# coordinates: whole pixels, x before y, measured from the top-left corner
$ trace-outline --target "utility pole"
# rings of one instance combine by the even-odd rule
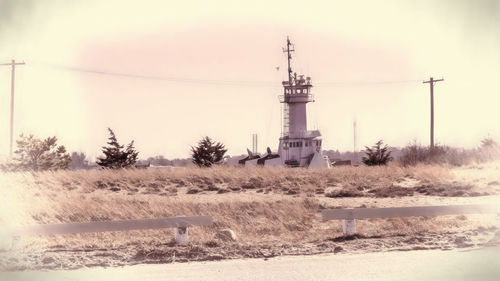
[[[15,69],[16,65],[23,65],[26,63],[22,62],[16,62],[13,58],[10,63],[0,63],[0,65],[10,65],[11,67],[11,89],[10,118],[10,134],[9,155],[9,159],[13,158],[12,157],[13,147],[13,132],[14,112],[14,89],[15,73]]]
[[[353,122],[353,145],[354,165],[358,165],[359,162],[357,150],[357,121],[354,117]]]
[[[431,127],[430,132],[430,148],[433,149],[434,147],[434,95],[433,91],[434,87],[434,83],[442,81],[444,81],[444,79],[443,78],[435,80],[434,81],[433,77],[429,77],[431,78],[427,81],[423,81],[423,83],[429,83],[430,87],[430,96],[431,114],[430,123]]]
[[[357,149],[357,133],[356,131],[357,123],[356,119],[353,119],[353,151],[356,155]]]

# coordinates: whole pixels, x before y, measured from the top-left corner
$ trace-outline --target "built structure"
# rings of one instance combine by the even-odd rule
[[[306,105],[310,102],[314,102],[314,98],[311,92],[312,85],[311,78],[293,72],[291,66],[291,52],[295,51],[293,45],[287,37],[287,46],[282,50],[287,54],[288,70],[288,80],[282,82],[283,88],[283,94],[279,96],[279,100],[283,104],[282,125],[282,133],[279,142],[278,154],[274,154],[268,147],[266,155],[262,157],[254,153],[249,153],[249,156],[239,161],[240,164],[247,165],[283,166],[296,167],[303,167],[326,168],[330,167],[328,157],[322,154],[322,140],[320,130],[307,130],[307,122]]]

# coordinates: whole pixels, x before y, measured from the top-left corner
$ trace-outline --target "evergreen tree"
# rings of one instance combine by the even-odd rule
[[[224,146],[224,145],[219,142],[216,142],[207,136],[199,140],[197,147],[191,147],[192,153],[192,162],[200,167],[210,167],[215,164],[219,164],[223,162],[224,155],[227,151]]]
[[[132,141],[128,144],[126,149],[124,151],[124,146],[119,144],[113,131],[109,127],[108,129],[110,136],[107,143],[109,145],[106,147],[102,147],[102,151],[105,157],[98,157],[96,163],[104,168],[116,169],[125,168],[129,167],[134,165],[137,160],[138,152],[133,148],[134,141]]]
[[[388,151],[388,146],[386,145],[382,147],[383,143],[380,139],[375,145],[370,148],[365,146],[365,151],[366,157],[363,157],[362,160],[363,163],[369,166],[380,165],[385,165],[394,158],[390,157],[391,151]]]
[[[17,146],[17,150],[13,152],[15,154],[12,160],[7,164],[2,166],[2,169],[12,171],[41,171],[50,170],[67,169],[71,162],[71,158],[64,146],[57,146],[57,137],[49,137],[43,140],[37,138],[32,135],[25,136],[22,133],[19,140],[16,140]]]

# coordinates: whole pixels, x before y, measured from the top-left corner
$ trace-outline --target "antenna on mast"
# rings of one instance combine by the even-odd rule
[[[290,41],[289,37],[287,35],[287,45],[286,50],[284,47],[282,51],[287,53],[288,69],[288,73],[289,85],[292,85],[292,74],[291,63],[292,55],[291,57],[291,52],[295,51],[294,48],[294,46]],[[291,47],[293,48],[290,48]]]

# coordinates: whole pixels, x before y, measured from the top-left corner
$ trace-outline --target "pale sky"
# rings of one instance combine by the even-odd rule
[[[403,146],[414,139],[424,145],[429,144],[429,85],[421,82],[431,76],[446,79],[435,86],[435,136],[438,143],[455,146],[474,147],[486,136],[500,138],[500,1],[198,1],[38,1],[0,0],[0,63],[14,59],[27,62],[16,69],[15,134],[32,133],[40,137],[56,135],[69,151],[82,151],[93,157],[100,155],[100,149],[107,141],[107,127],[111,127],[124,145],[134,139],[141,158],[161,154],[169,158],[189,156],[189,148],[205,135],[225,143],[230,155],[243,154],[252,144],[252,133],[258,133],[261,152],[268,146],[276,151],[280,132],[280,106],[277,96],[281,94],[281,82],[286,76],[286,59],[281,50],[288,34],[295,45],[293,67],[295,71],[312,77],[316,102],[308,105],[308,128],[322,130],[324,149],[353,150],[353,118],[358,122],[358,149],[382,139],[391,146]],[[10,67],[0,65],[0,155],[8,154],[10,89]],[[76,71],[72,68],[162,78],[146,79]]]

